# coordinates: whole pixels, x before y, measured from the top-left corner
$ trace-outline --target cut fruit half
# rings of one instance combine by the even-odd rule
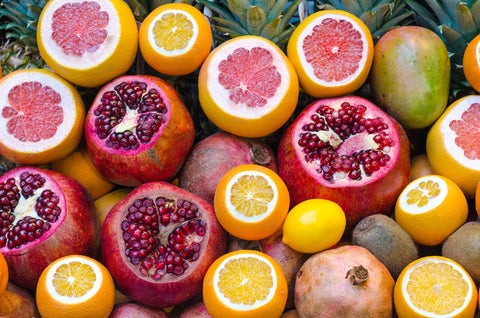
[[[454,181],[463,191],[468,198],[474,198],[477,184],[480,180],[480,96],[474,95],[469,95],[457,100],[449,106],[431,128],[427,135],[426,144],[426,152],[429,162],[434,173],[444,176]]]
[[[317,98],[333,97],[351,93],[358,89],[366,80],[372,64],[374,49],[372,37],[368,27],[357,17],[347,12],[339,10],[324,10],[310,15],[298,25],[290,38],[287,48],[287,54],[296,69],[302,89],[308,94]]]
[[[256,240],[265,238],[271,235],[280,228],[288,212],[290,202],[287,187],[281,178],[274,172],[270,169],[259,165],[253,165],[248,164],[235,167],[225,174],[217,186],[214,199],[214,207],[217,218],[224,229],[231,234],[239,238],[249,240]]]
[[[58,259],[49,265],[43,272],[39,280],[36,291],[36,298],[38,309],[42,317],[74,317],[78,318],[85,317],[108,317],[113,309],[115,296],[115,288],[113,280],[106,267],[94,259],[80,255],[71,255]]]
[[[468,205],[466,197],[458,186],[451,180],[442,176],[436,175],[428,175],[414,180],[407,185],[398,198],[395,209],[395,220],[406,232],[410,234],[413,240],[419,244],[431,246],[440,244],[466,221],[468,216]]]
[[[284,274],[279,264],[272,258],[266,254],[251,250],[241,250],[225,254],[219,258],[212,264],[204,278],[203,293],[203,298],[209,314],[214,318],[219,317],[243,318],[254,317],[279,317],[284,310],[287,298],[287,286]]]
[[[396,282],[394,289],[394,301],[396,312],[399,318],[415,318],[419,317],[438,318],[473,317],[476,310],[478,293],[475,285],[472,279],[466,270],[456,262],[448,258],[440,256],[428,256],[419,259],[407,265],[401,273]]]
[[[212,34],[209,22],[203,14],[192,5],[181,3],[164,4],[151,12],[143,22],[139,30],[139,42],[142,55],[147,63],[160,73],[171,75],[186,75],[198,69],[210,51],[212,43]]]
[[[262,37],[256,36],[240,36],[225,42],[210,53],[201,67],[198,79],[199,98],[202,109],[210,120],[221,129],[236,135],[244,137],[263,137],[279,129],[291,116],[296,106],[299,92],[298,79],[292,64],[281,50],[272,42]]]
[[[46,4],[39,18],[37,32],[38,45],[41,56],[49,66],[60,75],[75,84],[87,87],[95,87],[103,84],[127,71],[135,59],[138,46],[138,30],[134,16],[127,3],[120,0],[101,0],[87,1],[51,0]]]
[[[22,164],[41,165],[62,158],[74,150],[79,143],[82,135],[85,116],[84,104],[76,88],[58,75],[48,70],[36,69],[28,69],[12,72],[0,80],[0,101],[1,105],[0,126],[4,127],[0,131],[0,154],[12,162]]]

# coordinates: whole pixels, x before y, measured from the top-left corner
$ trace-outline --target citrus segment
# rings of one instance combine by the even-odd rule
[[[419,259],[409,264],[401,273],[394,287],[394,302],[396,311],[399,318],[432,317],[473,317],[477,304],[477,290],[472,279],[466,270],[457,263],[451,259],[439,256],[428,256]]]
[[[80,141],[83,131],[83,124],[85,116],[85,111],[82,99],[75,87],[51,71],[36,69],[14,71],[0,80],[0,95],[1,105],[0,123],[4,128],[0,134],[0,154],[12,161],[21,164],[43,164],[63,157],[75,149]]]
[[[430,246],[440,244],[467,220],[468,214],[468,205],[466,197],[458,186],[451,180],[439,175],[427,175],[411,181],[404,189],[398,198],[395,208],[395,220],[413,239],[417,243]]]
[[[324,10],[311,15],[301,22],[292,35],[287,46],[287,53],[298,74],[301,86],[307,94],[319,98],[331,97],[351,93],[360,87],[366,80],[373,60],[373,41],[368,27],[359,19],[353,15],[341,10]]]
[[[480,115],[480,96],[474,95],[470,95],[459,99],[450,105],[431,128],[427,135],[426,144],[426,152],[429,162],[434,173],[447,177],[455,182],[464,192],[468,198],[474,198],[476,186],[480,179],[480,144],[478,141],[480,137],[480,127],[479,123]]]
[[[124,1],[116,0],[75,1],[57,0],[51,0],[46,4],[39,18],[37,32],[38,45],[41,56],[54,71],[74,84],[90,87],[96,87],[127,71],[135,58],[138,45],[138,32],[134,16],[128,5]]]
[[[204,278],[203,293],[205,305],[211,317],[279,317],[283,311],[287,300],[287,286],[284,274],[279,264],[271,257],[263,253],[250,250],[240,250],[223,255],[212,264]]]
[[[192,5],[179,3],[164,4],[151,12],[143,22],[139,30],[139,42],[141,52],[147,63],[160,73],[171,75],[184,75],[192,72],[198,69],[210,51],[212,42],[212,32],[208,21],[204,15]]]
[[[261,239],[271,235],[280,228],[282,223],[286,216],[289,206],[289,195],[286,186],[277,174],[268,168],[258,165],[254,165],[246,164],[235,167],[225,174],[220,181],[217,186],[214,199],[214,207],[217,218],[222,226],[231,234],[242,239],[253,240]]]
[[[39,312],[44,317],[108,317],[113,309],[115,294],[115,289],[112,277],[106,268],[99,262],[89,257],[78,255],[71,255],[58,259],[52,263],[43,271],[38,283],[36,291],[36,298]]]
[[[299,94],[298,79],[291,63],[281,50],[272,42],[264,38],[256,36],[240,36],[225,42],[212,51],[205,61],[200,70],[198,82],[199,86],[199,95],[201,106],[208,118],[220,128],[233,134],[245,137],[260,137],[271,133],[280,128],[288,119],[294,111]]]

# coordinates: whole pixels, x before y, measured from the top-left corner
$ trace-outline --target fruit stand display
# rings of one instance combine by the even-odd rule
[[[243,317],[334,317],[472,317],[480,315],[480,52],[480,9],[476,1],[410,0],[214,0],[11,0],[0,2],[0,250],[0,317]]]

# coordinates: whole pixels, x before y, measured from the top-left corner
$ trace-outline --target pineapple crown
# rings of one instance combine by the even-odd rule
[[[125,0],[128,4],[132,11],[137,21],[142,22],[148,15],[151,12],[158,7],[165,4],[170,3],[182,3],[189,4],[196,7],[201,10],[201,6],[194,0]]]
[[[285,46],[294,28],[290,21],[296,12],[299,5],[303,0],[292,0],[288,5],[287,0],[221,0],[216,3],[206,0],[196,0],[214,12],[218,15],[211,18],[214,24],[216,40],[221,43],[231,38],[243,35],[255,35],[267,38],[281,47]]]

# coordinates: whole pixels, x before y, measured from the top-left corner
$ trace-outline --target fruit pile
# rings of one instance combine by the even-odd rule
[[[0,317],[216,317],[325,317],[329,318],[360,317],[471,317],[480,314],[480,23],[477,1],[358,0],[352,1],[320,0],[191,0],[187,1],[139,0],[12,0],[0,2],[0,164]]]

